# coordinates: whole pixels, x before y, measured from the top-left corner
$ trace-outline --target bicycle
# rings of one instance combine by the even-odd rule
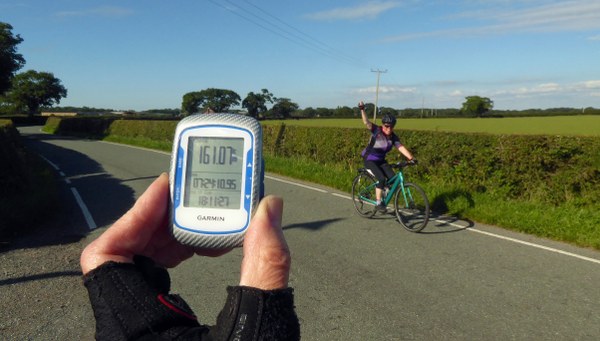
[[[405,161],[390,165],[398,170],[395,175],[387,181],[386,186],[382,195],[382,199],[386,207],[393,200],[395,212],[399,223],[407,230],[411,232],[420,232],[427,224],[429,219],[430,213],[429,209],[430,205],[424,190],[416,184],[411,182],[406,182],[402,169],[407,166],[416,164]],[[360,216],[371,218],[376,214],[376,185],[379,183],[372,173],[367,168],[360,168],[357,175],[353,181],[352,190],[352,197],[355,209]]]

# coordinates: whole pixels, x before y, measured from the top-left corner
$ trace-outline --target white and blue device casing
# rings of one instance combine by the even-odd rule
[[[221,249],[241,246],[252,216],[264,192],[263,182],[264,176],[262,153],[262,128],[256,119],[238,114],[218,113],[192,115],[181,120],[176,127],[171,160],[170,185],[172,234],[180,243],[201,248]],[[234,179],[237,175],[220,174],[213,171],[214,176],[221,179],[193,178],[194,174],[204,174],[197,171],[198,166],[190,163],[194,157],[191,152],[195,145],[191,145],[196,138],[226,141],[243,140],[243,154],[229,155],[236,160],[241,156],[242,160],[239,171],[239,184]],[[239,188],[239,193],[229,194],[229,197],[221,196],[222,184],[231,184]],[[196,190],[197,198],[191,196],[192,186],[201,183],[213,188],[209,190]],[[231,202],[234,208],[210,207],[212,205],[222,205],[225,198],[229,207]],[[207,159],[220,156],[216,155],[204,155]],[[197,199],[203,204],[189,204]]]

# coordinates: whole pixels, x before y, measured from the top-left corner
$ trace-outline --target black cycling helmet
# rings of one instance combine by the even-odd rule
[[[392,126],[393,127],[395,126],[397,119],[396,121],[396,117],[391,114],[387,113],[389,114],[385,114],[382,118],[382,123],[384,124],[388,124]]]

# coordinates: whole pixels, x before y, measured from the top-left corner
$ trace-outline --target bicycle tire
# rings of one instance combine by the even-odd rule
[[[362,172],[357,175],[353,181],[352,190],[352,198],[355,210],[361,217],[371,217],[376,213],[375,207],[372,203],[364,201],[363,198],[376,201],[375,184],[378,181],[369,174],[365,172]]]
[[[395,197],[394,206],[397,218],[400,224],[407,230],[411,232],[419,232],[425,228],[428,222],[430,215],[430,205],[424,190],[414,183],[406,182],[404,186],[406,194],[406,201],[401,189],[397,189]]]

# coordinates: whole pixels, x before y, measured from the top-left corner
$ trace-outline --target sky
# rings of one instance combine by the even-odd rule
[[[303,108],[354,106],[361,100],[392,108],[460,108],[467,96],[489,97],[498,110],[600,107],[600,0],[551,1],[531,0],[402,0],[396,1],[330,0],[308,1],[274,0],[113,0],[0,0],[0,20],[13,26],[12,32],[25,40],[17,48],[28,63],[19,71],[33,70],[53,73],[69,91],[59,106],[82,106],[139,111],[151,109],[180,108],[183,94],[210,88],[232,89],[243,99],[249,93],[268,89],[275,97],[288,98]]]

